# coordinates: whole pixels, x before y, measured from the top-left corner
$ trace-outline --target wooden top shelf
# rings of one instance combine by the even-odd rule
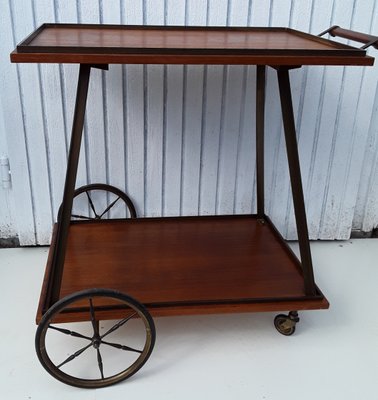
[[[44,24],[23,41],[11,55],[11,62],[65,63],[82,63],[99,64],[122,63],[165,64],[244,64],[279,65],[373,65],[374,58],[366,56],[366,51],[312,35],[286,28],[198,27],[168,26],[132,26],[110,25],[68,24]]]

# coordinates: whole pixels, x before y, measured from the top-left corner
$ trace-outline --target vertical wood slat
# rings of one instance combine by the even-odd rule
[[[10,65],[8,57],[8,49],[15,45],[16,40],[11,21],[11,12],[9,2],[0,2],[0,12],[3,17],[2,28],[4,31],[1,36],[0,47],[0,56],[1,74],[7,79],[0,79],[0,93],[2,93],[2,102],[1,100],[3,123],[0,132],[1,139],[3,156],[8,155],[12,172],[12,188],[13,200],[23,197],[23,207],[19,208],[13,205],[17,212],[13,214],[14,220],[8,222],[14,225],[10,229],[13,234],[18,231],[19,240],[30,245],[35,243],[35,226],[34,222],[32,197],[29,177],[30,171],[27,145],[24,139],[24,129],[23,104],[18,83],[19,69]],[[10,216],[6,208],[0,208],[0,220],[5,222]],[[5,202],[10,194],[1,194],[2,201]],[[6,232],[4,231],[1,237],[6,237]],[[7,148],[4,147],[6,142]],[[7,150],[7,154],[3,153]]]
[[[126,94],[125,98],[126,108],[126,162],[127,190],[134,202],[137,209],[138,215],[144,215],[145,209],[145,188],[144,184],[145,168],[144,162],[145,146],[144,123],[145,119],[144,94],[144,67],[137,65],[129,65],[125,67],[125,90]],[[136,2],[132,0],[124,0],[121,4],[124,10],[125,24],[143,24],[143,5],[142,1]]]
[[[182,134],[183,136],[182,147],[181,195],[180,214],[185,215],[198,215],[199,198],[200,166],[202,123],[204,70],[203,66],[189,65],[184,67],[183,128]],[[207,8],[205,2],[198,0],[187,0],[186,5],[185,25],[191,25],[204,26],[207,22]]]
[[[182,137],[184,94],[184,66],[169,65],[165,67],[165,77],[166,81],[165,94],[165,138],[164,145],[163,194],[163,215],[172,216],[180,214],[181,194],[180,188],[181,184]],[[166,3],[166,11],[165,22],[169,25],[185,25],[185,2],[178,2],[175,0],[168,0]]]
[[[366,119],[370,120],[370,114],[372,98],[371,90],[367,89],[361,97],[360,90],[365,74],[374,73],[373,69],[346,68],[342,78],[342,84],[341,89],[344,95],[339,97],[339,102],[335,127],[331,149],[331,156],[327,162],[328,168],[320,220],[318,238],[326,238],[330,236],[341,238],[349,237],[356,201],[358,186],[358,182],[361,178],[361,170],[363,162],[363,149],[366,141],[367,125],[362,121]],[[369,2],[360,2],[356,1],[351,4],[337,4],[335,8],[335,19],[342,20],[341,14],[345,17],[345,11],[349,6],[350,12],[350,18],[345,19],[344,25],[350,24],[353,29],[368,29],[366,21],[370,20],[373,5]],[[349,108],[349,113],[344,112]],[[377,75],[375,72],[375,83]]]
[[[113,184],[128,192],[135,202],[140,215],[157,215],[239,213],[255,211],[254,109],[255,67],[189,66],[136,66],[111,66],[109,72],[93,71],[88,105],[84,147],[81,156],[77,185],[100,181]],[[378,215],[374,202],[357,195],[357,185],[368,196],[374,194],[374,159],[371,145],[375,143],[376,121],[373,110],[377,75],[373,69],[310,67],[292,71],[292,86],[311,238],[344,238],[348,236],[356,205],[355,226],[374,227],[377,221],[369,223],[367,215]],[[344,2],[328,0],[265,2],[234,0],[158,0],[123,0],[99,1],[79,0],[76,9],[62,2],[44,0],[39,2],[12,2],[16,43],[41,21],[155,24],[286,26],[317,33],[334,23],[366,32],[366,22],[377,8],[376,1],[349,0]],[[1,69],[12,74],[19,72],[20,81],[3,84],[3,93],[8,93],[11,86],[23,96],[25,115],[25,128],[18,122],[17,133],[8,141],[14,177],[19,177],[13,190],[20,195],[17,201],[24,208],[26,200],[34,214],[25,211],[19,227],[21,242],[46,244],[61,197],[77,75],[77,66],[16,66],[3,63]],[[296,236],[283,142],[275,74],[268,70],[267,85],[266,194],[268,210],[288,239]],[[12,25],[7,3],[1,5],[6,19],[3,29],[9,28],[3,54],[7,54],[15,44],[9,35]],[[21,181],[25,160],[29,160],[30,182]],[[5,105],[3,94],[3,109],[22,109],[16,99]],[[6,130],[17,125],[4,113]],[[371,23],[372,34],[377,30],[377,16]],[[16,155],[16,147],[25,149]]]
[[[268,82],[266,102],[267,102],[266,112],[269,117],[266,127],[266,146],[268,153],[266,165],[268,165],[266,182],[267,196],[267,210],[272,219],[275,223],[280,231],[283,231],[285,216],[281,194],[285,192],[285,185],[288,181],[288,170],[287,166],[281,117],[281,110],[278,95],[278,85],[275,71],[269,69],[267,78]],[[273,2],[270,11],[270,26],[290,26],[292,2],[289,0],[285,0],[280,2]],[[298,74],[291,74],[292,90],[294,81]]]
[[[256,117],[255,113],[256,105],[256,68],[252,67],[246,67],[244,73],[244,79],[243,81],[244,91],[242,99],[242,105],[240,127],[240,138],[238,146],[238,156],[236,172],[235,195],[234,211],[236,214],[253,213],[257,212],[256,176],[256,144],[254,132],[252,127],[255,127],[255,123]]]
[[[295,74],[296,78],[293,82],[293,101],[295,110],[297,135],[297,139],[300,152],[303,155],[304,148],[310,144],[305,141],[301,141],[303,124],[302,125],[305,88],[305,84],[308,72],[308,67],[303,68]],[[312,31],[312,19],[311,17],[314,10],[315,2],[313,1],[309,1],[307,2],[298,2],[294,3],[291,11],[290,24],[300,30],[309,32]],[[285,237],[296,237],[296,227],[294,215],[293,202],[290,185],[286,179],[286,186],[283,192],[286,194],[286,198],[282,205],[281,213],[285,216],[284,227],[282,230]],[[302,172],[307,171],[306,165],[304,165],[304,158],[302,155],[302,163],[301,167],[302,175],[302,184],[305,184],[304,179],[307,174]]]
[[[59,65],[42,64],[38,66],[41,94],[42,112],[44,120],[43,127],[45,138],[47,164],[49,172],[49,188],[51,200],[51,207],[53,219],[57,215],[58,207],[61,201],[63,184],[65,175],[66,156],[67,152],[67,146],[64,134],[65,130],[65,123],[62,111],[63,106],[62,97],[58,95],[62,92],[63,88],[61,84]],[[53,3],[34,2],[34,12],[35,26],[40,26],[45,20],[55,20],[54,7]]]
[[[13,238],[17,236],[17,232],[16,227],[13,221],[15,214],[15,210],[13,206],[14,203],[13,198],[13,191],[9,188],[4,188],[0,185],[0,208],[1,212],[0,225],[0,239],[6,239]],[[8,147],[6,141],[5,135],[0,135],[0,157],[8,157]],[[0,98],[0,132],[5,132],[5,128],[3,110],[1,96]]]
[[[358,188],[358,194],[356,204],[356,211],[354,214],[353,229],[357,231],[370,232],[378,225],[376,223],[378,215],[377,198],[378,176],[378,137],[376,128],[378,125],[378,85],[376,85],[375,95],[373,105],[372,117],[370,121],[369,131],[364,156],[364,165],[362,169],[361,176]]]
[[[33,208],[35,224],[35,239],[37,243],[48,243],[51,235],[52,216],[50,196],[50,172],[47,155],[46,132],[45,125],[43,119],[43,104],[39,69],[38,65],[26,66],[28,65],[19,65],[19,85],[25,112],[24,116],[25,120],[24,131],[26,145],[29,159],[30,177],[30,184],[33,203]],[[35,29],[34,12],[32,3],[23,4],[20,2],[11,2],[12,12],[12,22],[17,41]]]
[[[203,113],[204,111],[202,127],[202,147],[200,201],[200,210],[202,214],[214,214],[218,213],[219,193],[219,171],[221,163],[222,133],[222,123],[224,116],[224,96],[227,78],[225,66],[212,66],[210,65],[205,67],[205,87]],[[228,0],[224,0],[215,5],[214,2],[210,2],[207,12],[207,24],[215,26],[220,25],[226,26],[228,24],[229,4]]]
[[[343,144],[343,157],[345,157],[345,150],[346,142],[339,142],[339,134],[352,122],[347,118],[352,116],[357,104],[357,86],[355,86],[353,92],[348,94],[348,80],[346,75],[350,72],[345,67],[340,70],[335,72],[330,70],[327,76],[333,83],[337,82],[337,87],[339,95],[337,101],[334,100],[333,106],[331,109],[335,116],[333,128],[329,141],[327,145],[329,153],[328,158],[327,167],[324,171],[324,181],[322,183],[325,188],[323,195],[323,201],[319,203],[318,211],[320,219],[319,236],[330,234],[324,230],[335,228],[334,227],[337,222],[337,206],[333,210],[334,199],[332,199],[332,168],[334,160],[336,156],[336,152]],[[336,3],[335,10],[334,20],[341,20],[343,25],[346,26],[351,23],[354,11],[353,3],[345,4]],[[349,103],[350,109],[343,107],[343,101],[346,96],[350,98]],[[330,213],[326,217],[327,206],[330,206]],[[354,69],[353,74],[359,71]],[[357,80],[353,81],[357,85]],[[329,198],[332,201],[328,202]]]
[[[126,170],[126,159],[125,122],[124,113],[127,106],[124,102],[125,95],[124,68],[120,65],[109,65],[109,71],[103,72],[103,82],[105,94],[104,101],[105,119],[107,151],[107,183],[127,191]],[[118,0],[107,1],[106,7],[103,6],[104,2],[100,2],[100,8],[102,23],[109,24],[121,24],[124,13],[122,3]],[[123,217],[127,215],[117,214],[118,217]]]
[[[361,219],[357,225],[358,229],[367,232],[377,228],[378,210],[377,200],[378,196],[378,137],[377,133],[378,119],[378,83],[376,87],[374,103],[372,117],[369,132],[369,138],[366,149],[365,156],[369,162],[371,169],[363,168],[363,174],[366,173],[366,182],[360,182],[366,184],[365,195],[360,201],[361,207]]]
[[[301,160],[302,174],[303,178],[310,238],[317,238],[319,221],[313,215],[313,202],[316,201],[310,190],[312,186],[312,181],[314,173],[314,165],[317,155],[317,146],[320,134],[319,129],[324,98],[325,84],[325,67],[308,67],[302,85],[302,94],[303,102],[300,107],[301,112],[300,119],[299,143]],[[323,0],[312,7],[312,14],[310,22],[310,31],[314,34],[321,32],[323,25],[332,26],[332,7],[333,3],[327,0]],[[293,216],[288,220],[287,233],[287,237],[294,238],[296,234],[296,230]]]
[[[372,107],[369,115],[362,114],[359,120],[367,126],[366,130],[368,133],[363,158],[363,164],[359,181],[358,192],[355,206],[355,210],[353,224],[353,229],[369,232],[377,228],[378,212],[378,204],[377,200],[378,184],[378,90],[377,73],[378,67],[376,63],[373,69],[366,71],[362,90],[362,94],[369,93],[373,98]],[[378,2],[375,0],[372,14],[373,18],[370,28],[370,32],[378,32]],[[364,98],[362,98],[361,106],[361,110],[365,109]]]
[[[233,66],[231,67],[226,67],[226,80],[224,96],[225,96],[223,115],[224,115],[221,131],[221,140],[219,168],[218,191],[218,203],[217,214],[232,214],[235,208],[234,199],[238,153],[238,149],[240,140],[240,112],[242,104],[243,88],[243,66]]]
[[[66,155],[68,155],[68,147],[71,133],[71,129],[76,92],[76,85],[78,77],[79,69],[78,65],[72,65],[64,64],[60,66],[60,78],[62,89],[61,93],[62,99],[62,107],[61,112],[63,116],[65,124]],[[55,10],[55,18],[56,22],[67,23],[76,23],[78,20],[78,6],[74,7],[62,7],[59,2],[54,4]],[[82,146],[79,163],[76,185],[79,187],[88,183],[86,161],[87,156],[85,146]],[[61,193],[59,203],[55,205],[58,207],[63,195],[64,177],[60,182],[59,177],[54,177],[55,185],[60,187]],[[61,166],[64,174],[65,167],[65,163]]]
[[[334,156],[330,161],[327,197],[325,199],[322,214],[324,218],[320,223],[320,237],[326,237],[330,235],[349,237],[352,224],[351,218],[356,201],[358,186],[358,182],[363,164],[363,156],[368,130],[368,126],[365,122],[370,116],[373,98],[372,93],[361,93],[366,72],[366,68],[355,68],[351,69],[345,68],[343,96],[340,103],[340,117],[336,133],[336,140]],[[373,1],[365,1],[354,4],[353,13],[351,19],[351,29],[363,30],[368,20],[368,26],[374,16],[373,11]],[[349,141],[344,140],[344,132],[350,131]],[[332,219],[327,216],[336,215]],[[337,198],[341,200],[335,202]]]
[[[165,122],[164,103],[164,86],[166,83],[164,79],[164,66],[158,65],[145,66],[145,95],[146,93],[145,104],[146,114],[145,119],[146,127],[145,125],[147,144],[146,142],[145,177],[145,214],[152,216],[161,216],[163,208],[162,199],[163,201],[163,170],[164,148],[164,126]],[[145,2],[145,10],[146,20],[143,22],[148,25],[157,25],[164,22],[165,15],[164,0],[150,0]]]
[[[88,183],[107,183],[108,179],[108,155],[107,126],[105,118],[106,108],[104,81],[105,79],[104,74],[109,73],[98,69],[92,68],[86,110],[84,132],[84,143],[86,151],[86,159],[87,177]],[[78,0],[78,22],[83,23],[101,23],[101,17],[103,13],[100,9],[100,3],[95,3],[91,0]],[[101,209],[106,209],[106,197],[99,196],[97,203]]]

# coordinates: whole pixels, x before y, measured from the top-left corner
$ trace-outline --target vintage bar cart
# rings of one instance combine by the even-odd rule
[[[11,55],[11,61],[21,63],[80,63],[77,93],[63,200],[54,229],[37,316],[36,350],[42,365],[54,377],[70,385],[92,388],[107,386],[129,377],[142,367],[150,355],[155,341],[155,327],[151,316],[289,310],[288,315],[280,314],[275,319],[275,328],[284,335],[292,334],[298,321],[298,310],[325,309],[330,305],[315,283],[309,244],[288,70],[306,65],[372,65],[374,59],[366,55],[365,48],[371,45],[378,48],[378,38],[333,26],[318,37],[286,28],[227,28],[44,24],[23,41]],[[107,69],[109,64],[236,64],[257,65],[256,121],[257,195],[257,215],[137,218],[134,206],[129,197],[118,189],[104,184],[89,185],[75,190],[75,186],[91,67]],[[277,70],[290,176],[301,258],[300,262],[265,213],[264,204],[264,118],[266,65]],[[127,208],[131,218],[102,220],[117,203]],[[72,210],[75,199],[81,195],[87,197],[90,211],[88,215],[77,215]],[[327,33],[365,43],[360,49],[319,37]],[[94,192],[104,192],[108,201],[99,211],[94,204]],[[58,343],[63,338],[70,339],[74,347],[70,350]]]

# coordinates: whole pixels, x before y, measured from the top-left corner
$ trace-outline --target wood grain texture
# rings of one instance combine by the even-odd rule
[[[210,51],[215,49],[226,50],[236,49],[245,50],[325,50],[345,48],[330,41],[319,41],[315,38],[304,37],[286,29],[279,30],[252,28],[231,28],[227,30],[223,28],[211,28],[199,29],[191,27],[174,28],[170,27],[161,28],[145,27],[125,27],[121,29],[110,27],[103,25],[99,28],[81,26],[77,27],[53,26],[48,26],[27,44],[18,46],[19,52],[31,52],[36,48],[44,48],[55,47],[57,51],[65,51],[65,48],[78,48],[77,52],[84,52],[88,48],[94,48],[104,51],[108,48],[116,49],[120,52],[135,49],[143,50],[154,49],[160,50],[175,49],[182,51],[193,49]]]
[[[197,315],[218,314],[263,312],[286,311],[298,310],[296,311],[328,309],[330,304],[324,297],[320,296],[315,299],[297,299],[277,301],[234,303],[215,303],[211,304],[173,305],[167,304],[162,306],[150,305],[146,306],[152,317],[165,317],[174,316]],[[88,321],[89,310],[82,312],[70,308],[70,312],[66,314],[59,314],[59,316],[54,318],[54,323],[73,322]],[[109,309],[102,311],[99,309],[96,310],[96,316],[101,320],[115,320],[124,318],[125,312],[114,309],[111,309],[111,304],[108,304]],[[37,313],[36,322],[38,325],[42,316]]]
[[[296,297],[304,295],[302,277],[297,265],[287,254],[285,249],[276,239],[268,225],[260,225],[253,217],[244,216],[227,218],[221,217],[144,219],[92,224],[75,224],[71,226],[61,291],[61,297],[88,287],[109,287],[128,293],[144,303],[153,303],[181,301],[276,297]]]
[[[12,171],[14,205],[17,212],[11,222],[23,245],[50,244],[51,221],[45,219],[39,207],[50,208],[53,218],[60,204],[65,165],[64,154],[70,133],[78,70],[75,64],[62,64],[58,66],[41,65],[41,79],[34,78],[26,84],[18,71],[35,67],[10,64],[8,54],[34,27],[44,22],[74,23],[88,21],[97,13],[103,23],[137,25],[151,23],[162,25],[263,26],[289,26],[315,35],[334,24],[374,35],[378,32],[378,4],[377,0],[355,1],[316,0],[261,2],[240,0],[178,1],[156,1],[110,0],[98,2],[77,1],[73,7],[68,2],[48,1],[34,2],[35,26],[29,0],[0,2],[2,16],[0,70],[5,79],[0,81],[5,130],[0,130],[0,136],[6,137]],[[375,94],[377,85],[378,65],[371,68],[348,68],[344,78],[345,89],[357,87],[357,91],[339,101],[337,82],[325,76],[341,68],[308,67],[293,71],[291,75],[301,160],[308,209],[314,207],[308,216],[311,239],[348,239],[353,220],[353,229],[371,230],[377,225],[376,178],[376,136],[377,127]],[[155,198],[159,192],[157,186],[145,185],[149,161],[145,162],[143,146],[149,122],[157,120],[159,107],[148,109],[144,92],[143,65],[111,66],[108,72],[91,75],[97,88],[104,86],[97,94],[105,97],[104,101],[94,101],[95,134],[99,136],[82,147],[77,186],[96,181],[100,172],[93,168],[94,153],[98,157],[109,183],[126,191],[136,203],[139,215],[145,215],[144,200],[155,201],[146,191],[152,190]],[[195,84],[191,77],[183,87],[184,74],[182,65],[168,65],[160,83],[166,93],[166,122],[164,132],[165,153],[161,159],[164,185],[156,204],[164,203],[164,215],[180,215],[181,176],[191,174],[181,169],[181,131],[183,118],[192,118],[181,105],[187,96],[186,88]],[[201,168],[195,191],[200,193],[197,205],[201,214],[214,214],[218,184],[231,176],[217,178],[221,105],[231,102],[227,99],[231,92],[222,90],[224,66],[206,66],[201,94],[203,107],[202,122]],[[285,238],[296,239],[296,232],[286,171],[287,167],[280,129],[280,110],[273,105],[277,94],[276,77],[268,68],[267,85],[267,123],[274,131],[267,130],[267,175],[272,164],[275,168],[267,181],[266,199],[273,198],[271,213]],[[238,160],[227,160],[231,163],[237,162],[235,208],[236,214],[254,211],[254,67],[248,67],[243,107],[245,111],[240,113],[242,132]],[[35,93],[40,93],[45,109],[47,132],[36,146],[33,134],[44,132],[43,119],[36,119],[37,124],[30,125],[33,109],[25,108],[25,97],[34,98]],[[331,103],[335,113],[341,107],[351,109],[357,104],[355,118],[334,136],[335,125],[329,113],[321,111]],[[319,140],[335,136],[334,152],[317,151]],[[50,168],[50,180],[40,179],[39,170]],[[237,57],[227,61],[243,64],[244,60]],[[92,169],[87,169],[87,152],[92,161]],[[4,206],[0,211],[0,220],[6,221]],[[51,201],[40,203],[40,196],[49,196]],[[323,213],[317,211],[318,202],[326,208]],[[170,59],[173,64],[188,61],[184,59]],[[35,161],[38,157],[39,168],[29,168]],[[50,101],[58,86],[63,89]],[[104,140],[106,148],[94,149]],[[192,168],[193,163],[187,162],[183,169]],[[368,52],[373,57],[377,52],[370,48]],[[339,150],[342,146],[347,152],[347,157]],[[105,124],[106,133],[97,128]],[[212,63],[223,62],[212,57]],[[311,62],[322,64],[322,59]],[[328,190],[323,184],[328,179]],[[324,94],[331,98],[325,102]],[[346,148],[344,142],[354,146]],[[229,172],[223,167],[221,174]]]
[[[49,251],[44,275],[41,289],[40,298],[37,311],[36,320],[37,324],[39,323],[41,318],[45,312],[50,306],[49,302],[51,285],[53,282],[52,272],[53,252],[53,246],[51,246]],[[54,224],[51,241],[55,244],[57,232],[57,224]]]
[[[299,262],[273,230],[269,222],[263,225],[253,215],[225,217],[148,218],[133,220],[119,220],[97,223],[77,223],[71,224],[60,297],[88,288],[108,287],[126,293],[155,310],[158,315],[169,315],[169,310],[175,313],[182,309],[189,313],[200,312],[202,305],[208,303],[207,311],[211,312],[211,304],[220,312],[236,311],[236,304],[240,303],[241,311],[259,311],[259,304],[263,303],[261,310],[282,309],[277,303],[283,301],[286,306],[294,301],[302,307],[324,308],[326,303],[321,295],[312,298],[305,295],[302,275]],[[40,302],[39,315],[45,302],[47,280],[54,280],[49,271],[49,260]]]
[[[172,64],[202,65],[206,64],[211,65],[275,65],[336,65],[361,65],[366,66],[374,64],[374,58],[369,56],[363,58],[352,56],[306,56],[284,57],[282,55],[262,56],[229,55],[225,56],[211,55],[156,55],[112,54],[84,54],[86,55],[71,53],[20,53],[14,50],[11,54],[11,61],[19,63],[76,63],[99,64]]]
[[[106,54],[109,58],[108,63],[116,62],[114,56],[123,56],[117,59],[125,63],[152,63],[156,63],[156,58],[160,59],[162,64],[169,64],[173,55],[188,58],[201,55],[210,58],[203,64],[211,64],[211,56],[218,56],[228,58],[232,56],[244,56],[250,60],[246,64],[261,64],[261,57],[265,57],[265,64],[272,62],[276,65],[280,65],[272,57],[281,57],[290,60],[291,65],[311,65],[311,60],[317,57],[324,57],[324,64],[334,64],[336,60],[345,57],[345,65],[353,64],[352,58],[356,58],[356,65],[369,65],[371,61],[366,55],[365,51],[301,32],[286,28],[230,28],[198,27],[116,26],[100,24],[86,25],[45,24],[40,27],[25,40],[17,46],[17,51],[11,54],[12,62],[25,62],[30,54],[40,54],[40,62],[46,62],[45,55],[56,56],[55,62],[62,62],[60,55],[67,57],[65,62],[91,63],[94,55]],[[227,58],[222,62],[227,65]],[[194,63],[189,61],[183,63]]]

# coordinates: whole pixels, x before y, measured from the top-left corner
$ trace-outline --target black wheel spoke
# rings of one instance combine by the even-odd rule
[[[100,351],[97,347],[97,357],[99,369],[101,374],[101,378],[104,379],[103,367],[103,363]]]
[[[109,346],[122,350],[134,352],[139,353],[140,353],[141,355],[142,351],[131,347],[115,343],[112,343],[101,340],[101,344],[102,343]]]
[[[98,214],[97,214],[92,200],[90,196],[88,191],[85,192],[88,198],[88,200],[90,204],[91,208],[94,213],[95,217],[99,218]]]
[[[64,334],[74,336],[72,337],[84,338],[82,339],[92,340],[92,338],[83,335],[74,331],[73,331],[66,329],[60,328],[50,325],[49,324],[49,328],[60,332]]]
[[[68,357],[68,358],[58,365],[57,368],[60,368],[67,363],[71,361],[80,355],[87,349],[92,346],[92,343],[89,344]]]
[[[100,216],[99,218],[101,219],[104,215],[105,214],[113,207],[120,198],[119,196],[118,198],[111,203],[104,211]]]
[[[119,328],[136,315],[137,314],[136,312],[131,315],[120,321],[107,331],[107,332],[100,336],[100,339],[102,339]]]
[[[147,309],[140,303],[131,297],[116,290],[100,288],[93,288],[73,293],[60,299],[51,306],[39,321],[35,340],[37,356],[44,368],[57,379],[69,385],[85,388],[101,388],[124,380],[135,374],[146,362],[150,356],[154,346],[156,336],[154,323]],[[100,331],[99,320],[106,317],[105,311],[123,312]],[[71,347],[62,347],[59,353],[50,349],[58,339]],[[86,328],[79,324],[62,324],[61,320],[86,320]],[[137,340],[128,339],[125,335],[130,329]],[[108,204],[119,196],[122,201],[122,196],[117,194]],[[89,188],[98,190],[97,186],[93,185]]]
[[[89,298],[90,308],[91,321],[95,336],[99,336],[99,327],[95,317],[95,314],[93,305],[92,298]]]
[[[71,217],[81,219],[95,220],[95,218],[82,215],[71,214]]]

